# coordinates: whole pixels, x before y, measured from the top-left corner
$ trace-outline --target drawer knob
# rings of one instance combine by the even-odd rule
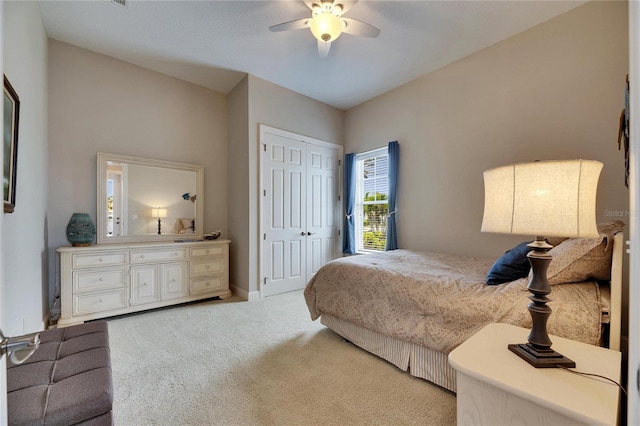
[[[140,258],[143,259],[146,257],[144,255],[140,255]]]
[[[99,281],[103,282],[101,281],[104,281],[104,279],[105,278],[101,277],[100,276]]]
[[[103,299],[101,297],[98,301],[98,303],[103,303]]]
[[[206,251],[206,254],[210,254],[210,250],[208,248]]]
[[[98,260],[99,262],[103,262],[103,258],[99,258]]]
[[[210,266],[208,265],[206,265],[205,269],[208,270],[210,269]]]

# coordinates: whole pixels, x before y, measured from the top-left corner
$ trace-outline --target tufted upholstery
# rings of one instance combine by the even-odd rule
[[[7,360],[8,421],[10,425],[113,425],[112,409],[113,393],[107,321],[99,321],[63,328],[46,330],[40,333],[41,345],[24,364],[16,365]]]

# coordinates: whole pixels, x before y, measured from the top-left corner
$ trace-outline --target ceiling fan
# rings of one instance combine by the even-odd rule
[[[364,22],[341,16],[351,9],[358,0],[344,0],[322,1],[304,0],[305,4],[311,9],[311,17],[287,22],[269,27],[271,31],[276,32],[309,28],[318,41],[317,44],[320,57],[325,57],[328,55],[331,43],[343,33],[374,38],[378,36],[381,31],[377,28]]]

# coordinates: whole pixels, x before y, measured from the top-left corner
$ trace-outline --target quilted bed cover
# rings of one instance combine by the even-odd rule
[[[527,328],[531,327],[531,320],[527,307],[529,303],[526,278],[495,286],[485,285],[485,278],[494,260],[427,252],[416,252],[405,249],[339,258],[324,265],[308,283],[303,293],[313,321],[324,313],[376,332],[440,352],[448,353],[487,324],[494,322],[507,323]],[[599,344],[601,332],[601,305],[598,285],[594,282],[553,285],[549,305],[553,310],[548,322],[548,333],[591,344]]]

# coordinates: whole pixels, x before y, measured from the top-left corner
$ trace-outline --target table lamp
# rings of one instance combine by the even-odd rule
[[[161,218],[166,218],[167,216],[167,209],[165,208],[156,208],[152,209],[152,217],[154,217],[158,218],[158,230],[157,234],[160,235],[161,233]]]
[[[545,241],[545,237],[592,238],[598,237],[596,218],[596,195],[599,176],[603,166],[600,162],[588,160],[563,160],[559,161],[539,161],[498,167],[484,172],[485,202],[481,232],[533,235],[537,238],[527,246],[533,249],[528,254],[532,272],[528,287],[531,302],[528,307],[532,320],[532,328],[528,338],[528,343],[507,345],[510,350],[537,368],[574,367],[576,363],[551,349],[552,343],[547,332],[547,322],[552,310],[547,305],[551,291],[547,278],[547,270],[552,259],[548,251],[553,247]]]

